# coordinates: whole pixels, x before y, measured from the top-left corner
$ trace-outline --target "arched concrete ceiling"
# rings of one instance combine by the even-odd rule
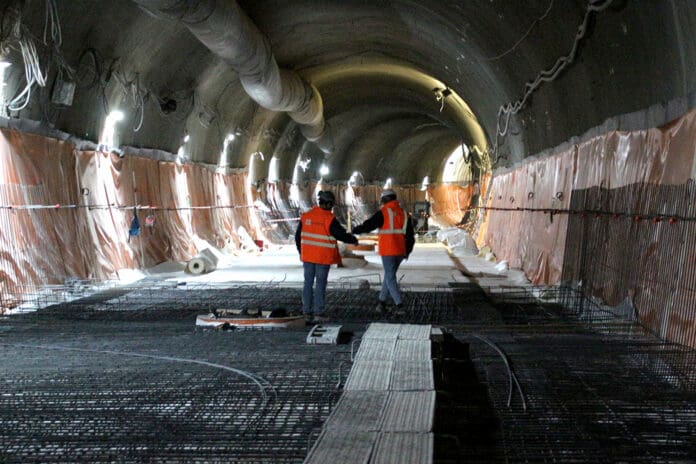
[[[355,0],[240,0],[240,6],[267,37],[280,67],[296,70],[321,91],[336,151],[328,159],[335,179],[347,179],[354,169],[379,178],[386,162],[400,182],[413,183],[435,172],[459,142],[488,146],[495,142],[498,107],[521,98],[529,81],[570,51],[589,2],[581,0],[536,0],[513,2],[506,0],[399,0],[366,2]],[[193,161],[244,167],[255,150],[280,156],[280,178],[290,178],[299,156],[322,157],[321,153],[303,140],[288,116],[259,108],[244,92],[235,74],[178,23],[151,17],[130,0],[64,0],[57,2],[63,33],[61,50],[67,63],[75,68],[78,87],[72,107],[52,107],[45,93],[18,116],[44,120],[58,129],[96,141],[107,108],[121,107],[128,115],[121,125],[121,144],[178,151],[185,133],[192,135],[183,152]],[[575,60],[554,81],[543,84],[511,123],[511,132],[501,143],[499,165],[508,164],[574,137],[612,117],[692,94],[696,88],[696,45],[691,39],[696,31],[696,5],[690,0],[649,1],[614,0],[609,8],[593,15]],[[11,5],[22,5],[22,21],[38,38],[44,30],[44,3],[37,0],[10,1]],[[16,67],[8,74],[8,90],[19,89],[20,70]],[[442,113],[432,88],[450,88]],[[221,156],[223,141],[230,132],[237,136]],[[164,114],[164,102],[176,100],[177,110]],[[139,124],[141,108],[143,121],[139,132],[131,130]],[[609,0],[591,0],[589,4],[602,5]],[[389,154],[383,161],[375,153]]]

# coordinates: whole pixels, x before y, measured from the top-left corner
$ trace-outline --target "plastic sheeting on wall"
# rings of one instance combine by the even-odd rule
[[[690,178],[696,150],[696,110],[661,128],[630,132],[610,132],[551,156],[529,162],[516,169],[493,177],[486,207],[502,208],[568,209],[572,191],[596,186],[615,188],[635,183],[682,184]],[[560,281],[567,226],[567,216],[520,211],[516,212],[488,210],[485,215],[485,221],[478,238],[479,245],[489,245],[499,258],[508,260],[511,267],[522,268],[534,284],[552,284]]]
[[[268,184],[264,190],[254,192],[254,197],[263,201],[268,208],[267,212],[261,215],[261,221],[266,229],[273,229],[271,236],[277,239],[284,239],[293,234],[297,223],[292,221],[315,204],[315,192],[322,189],[332,191],[336,197],[338,206],[334,211],[341,223],[347,223],[349,211],[351,215],[351,223],[356,224],[362,222],[379,209],[379,201],[383,187],[379,185],[318,184],[310,181],[305,185],[295,185],[286,181],[279,181]],[[416,202],[431,201],[431,221],[441,227],[448,227],[459,223],[471,204],[472,198],[479,187],[473,183],[468,185],[443,184],[429,185],[425,191],[419,186],[392,186],[401,204],[408,212],[414,212]]]
[[[696,157],[696,110],[663,127],[633,132],[610,132],[548,157],[531,161],[516,169],[492,177],[486,208],[522,209],[518,211],[486,210],[477,241],[481,245],[489,245],[499,259],[507,260],[511,267],[521,268],[534,284],[555,284],[561,282],[567,240],[582,240],[576,230],[568,231],[569,215],[537,211],[524,211],[525,208],[553,210],[569,210],[574,192],[597,188],[618,199],[607,206],[598,200],[582,206],[591,212],[603,208],[623,208],[625,213],[642,212],[643,203],[660,204],[648,201],[648,191],[653,186],[685,185],[691,178]],[[614,273],[610,279],[604,279],[601,286],[585,289],[595,296],[615,302],[655,284],[648,273],[630,280],[620,273]],[[605,241],[603,250],[621,250],[628,243],[633,247],[638,247],[637,254],[660,253],[658,236],[648,250],[633,228],[627,227],[624,233],[592,237]],[[643,297],[642,320],[669,339],[676,340],[676,334],[660,326],[667,319],[653,315],[654,311],[681,314],[681,307],[672,312],[671,303],[650,301]],[[691,268],[690,275],[696,273],[696,262],[688,261],[693,253],[686,249],[686,255],[672,256],[673,260],[685,260]],[[670,301],[693,306],[694,299],[679,296]],[[652,214],[672,214],[665,204]],[[617,192],[627,186],[631,188],[629,197],[623,197]],[[695,345],[694,337],[685,338],[680,335],[678,339]],[[680,292],[693,293],[693,288],[683,287]],[[696,324],[692,318],[687,324]],[[594,221],[603,220],[598,215]]]
[[[431,203],[431,216],[434,223],[443,228],[460,223],[471,204],[472,198],[477,192],[477,185],[471,183],[465,186],[461,186],[454,184],[445,184],[429,185],[427,189],[428,198]]]
[[[193,238],[197,237],[221,248],[230,242],[240,244],[236,231],[240,225],[255,233],[250,220],[253,213],[246,205],[246,174],[217,174],[201,166],[184,165],[128,156],[122,158],[110,153],[76,151],[71,144],[42,136],[3,129],[0,133],[0,238],[0,295],[5,303],[12,295],[26,293],[41,285],[62,283],[68,278],[101,279],[115,278],[119,269],[148,267],[169,259],[185,262],[197,253]],[[153,227],[144,227],[140,235],[129,239],[128,231],[133,215],[132,205],[153,206],[142,211],[142,221],[149,215],[156,219]],[[37,209],[7,208],[14,205],[59,205],[63,207]]]

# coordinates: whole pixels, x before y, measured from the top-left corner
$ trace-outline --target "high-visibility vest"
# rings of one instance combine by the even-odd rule
[[[382,206],[381,210],[384,220],[383,225],[378,231],[378,251],[380,256],[406,256],[406,242],[405,237],[407,225],[407,217],[405,212],[400,206],[397,200],[393,200]]]
[[[337,239],[330,235],[330,224],[334,220],[334,216],[331,212],[316,206],[309,211],[301,215],[301,261],[318,264],[336,264],[340,262],[340,257],[337,244]]]

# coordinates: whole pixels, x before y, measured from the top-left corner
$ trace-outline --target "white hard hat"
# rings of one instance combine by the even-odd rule
[[[396,197],[396,193],[391,189],[386,189],[381,192],[380,198],[383,199],[383,198],[393,196],[395,199]]]

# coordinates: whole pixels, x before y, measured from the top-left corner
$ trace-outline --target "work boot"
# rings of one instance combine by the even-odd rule
[[[406,314],[406,309],[403,303],[400,303],[395,306],[394,313],[395,315],[402,316]]]
[[[305,313],[304,316],[305,321],[307,325],[310,325],[314,323],[314,314],[310,313]]]

